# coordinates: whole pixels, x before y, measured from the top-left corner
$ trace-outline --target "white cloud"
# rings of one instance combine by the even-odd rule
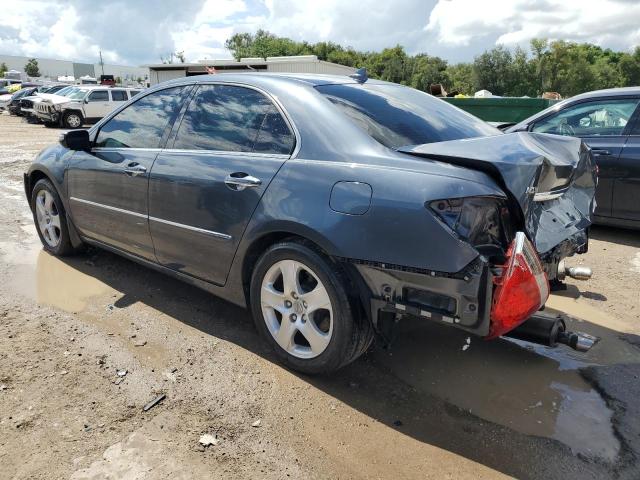
[[[211,58],[231,58],[223,43],[235,32],[254,32],[259,28],[297,40],[330,41],[361,50],[379,50],[401,44],[410,53],[424,52],[454,61],[467,61],[496,43],[526,45],[533,36],[589,42],[619,50],[627,50],[640,43],[640,0],[482,0],[397,0],[390,2],[375,0],[113,0],[108,2],[89,0],[0,0],[0,53],[96,62],[99,49],[106,61],[135,65],[157,62],[172,51],[184,51],[189,61]]]
[[[437,41],[445,45],[463,47],[488,39],[496,44],[515,45],[526,45],[533,38],[541,38],[560,39],[594,43],[602,46],[626,50],[637,44],[640,37],[640,2],[627,2],[620,0],[542,0],[534,3],[528,0],[511,0],[507,2],[495,0],[485,0],[481,2],[472,0],[439,0],[431,12],[425,31],[435,35]]]

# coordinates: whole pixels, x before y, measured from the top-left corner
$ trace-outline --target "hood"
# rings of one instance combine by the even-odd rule
[[[545,253],[572,236],[581,236],[590,224],[595,203],[596,169],[589,148],[576,138],[525,132],[403,147],[397,150],[410,154],[482,171],[492,176],[510,198],[520,206],[527,232],[539,253]]]
[[[72,100],[67,97],[54,94],[42,94],[48,96],[44,97],[43,96],[43,101],[53,104],[61,104],[76,101],[78,100]]]

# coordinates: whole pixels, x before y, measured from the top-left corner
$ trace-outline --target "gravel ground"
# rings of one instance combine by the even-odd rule
[[[282,368],[258,337],[247,312],[189,286],[98,249],[63,261],[41,251],[21,186],[21,175],[37,151],[55,140],[61,131],[24,123],[18,118],[0,114],[0,337],[0,479],[321,478],[563,478],[639,478],[637,417],[640,301],[640,237],[634,232],[594,227],[589,253],[574,260],[592,266],[597,274],[588,282],[574,283],[551,299],[548,305],[572,316],[570,327],[600,336],[601,340],[587,355],[502,340],[491,342],[472,339],[468,349],[463,333],[411,320],[402,322],[397,341],[390,350],[375,349],[331,378],[307,378]],[[198,441],[203,434],[213,435],[216,444],[204,448]],[[145,413],[143,406],[162,394],[166,398]]]

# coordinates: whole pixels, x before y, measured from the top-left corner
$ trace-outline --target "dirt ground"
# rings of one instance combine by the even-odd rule
[[[249,313],[203,292],[104,251],[94,250],[74,258],[60,260],[41,251],[22,187],[22,173],[39,149],[57,140],[60,131],[26,123],[19,118],[0,114],[0,449],[0,479],[172,479],[217,478],[320,479],[499,478],[505,476],[540,479],[639,478],[640,426],[638,421],[640,342],[640,233],[608,228],[593,228],[589,253],[570,262],[593,266],[596,275],[588,282],[570,282],[568,290],[552,296],[548,306],[571,315],[570,328],[598,335],[602,340],[586,355],[563,348],[551,349],[500,339],[489,343],[472,337],[469,349],[464,333],[418,321],[402,321],[396,343],[388,351],[378,347],[331,378],[309,378],[283,369],[256,334]],[[213,435],[216,443],[205,448],[198,443],[204,433]],[[163,394],[165,399],[145,413],[142,406]]]

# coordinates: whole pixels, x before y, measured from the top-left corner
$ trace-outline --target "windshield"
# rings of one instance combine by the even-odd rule
[[[56,95],[63,96],[67,96],[68,93],[72,92],[75,88],[71,86],[68,86],[61,89],[57,92],[56,91]]]
[[[80,100],[84,98],[87,93],[87,90],[76,88],[75,87],[70,91],[68,92],[64,95],[72,100]]]
[[[357,124],[376,140],[386,146],[394,149],[404,146],[502,134],[499,130],[479,119],[422,91],[398,85],[361,84],[344,84],[340,85],[323,85],[315,87]]]

